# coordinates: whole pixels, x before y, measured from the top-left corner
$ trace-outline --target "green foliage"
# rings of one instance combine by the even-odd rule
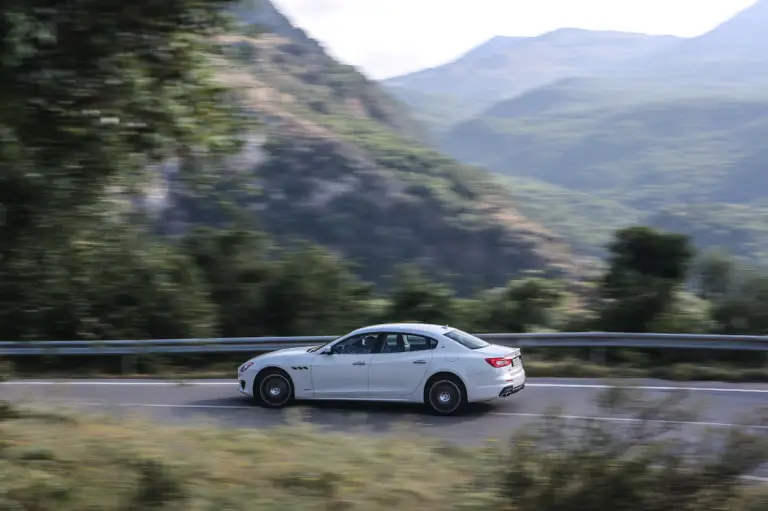
[[[131,190],[147,164],[192,148],[215,150],[231,147],[234,113],[227,105],[224,89],[213,84],[205,53],[210,47],[210,39],[224,25],[220,10],[230,2],[222,0],[212,2],[186,1],[158,5],[153,2],[133,2],[128,6],[81,0],[64,4],[56,2],[12,2],[4,7],[0,30],[5,36],[0,47],[0,130],[3,140],[0,162],[2,173],[0,205],[5,209],[4,242],[16,241],[19,233],[42,221],[45,212],[78,210],[100,198],[109,185]]]
[[[267,247],[263,237],[253,232],[236,229],[222,230],[200,228],[189,232],[179,244],[180,251],[190,257],[204,277],[204,289],[208,290],[211,301],[218,310],[218,334],[225,337],[239,337],[256,335],[260,332],[258,323],[264,316],[264,294],[273,270],[267,259]]]
[[[199,277],[186,259],[136,232],[128,214],[130,201],[150,182],[151,165],[169,157],[204,151],[213,158],[237,147],[240,124],[225,89],[214,83],[207,55],[214,35],[227,25],[221,13],[229,2],[136,2],[126,5],[81,0],[64,4],[48,1],[7,3],[0,18],[0,132],[0,334],[3,339],[208,336],[216,326],[206,294],[199,289]]]
[[[739,282],[733,289],[714,303],[713,317],[720,326],[722,333],[731,334],[741,334],[768,335],[768,276],[762,275],[750,275]]]
[[[695,262],[694,271],[695,272],[694,283],[700,297],[705,300],[718,299],[730,292],[734,283],[736,266],[732,258],[726,253],[719,251],[705,253]]]
[[[396,285],[391,297],[390,308],[386,314],[390,321],[397,322],[419,322],[437,324],[447,324],[451,322],[454,316],[454,299],[452,290],[446,286],[428,281],[419,270],[411,267],[407,267],[398,272]]]
[[[554,322],[553,314],[564,298],[564,289],[560,282],[535,277],[510,281],[505,288],[484,293],[480,301],[481,305],[476,320],[479,327],[486,331],[503,332],[528,332],[533,327],[552,327]]]
[[[0,336],[3,340],[46,339],[86,339],[207,337],[216,331],[215,314],[202,284],[202,278],[188,257],[138,232],[129,224],[104,221],[73,237],[67,232],[26,247],[14,265],[1,271],[0,305]]]
[[[264,327],[274,335],[297,335],[312,331],[322,335],[330,335],[364,326],[371,316],[368,305],[371,295],[371,288],[357,280],[344,262],[321,247],[304,245],[300,250],[288,255],[278,264],[265,289]]]
[[[694,253],[687,237],[678,234],[658,232],[643,226],[625,228],[617,232],[614,240],[609,247],[611,255],[608,269],[602,280],[600,291],[603,298],[609,301],[601,312],[601,322],[606,330],[617,331],[646,332],[655,318],[669,310],[674,298],[674,291],[685,282]]]
[[[636,421],[623,426],[588,420],[575,424],[566,419],[551,418],[530,428],[517,438],[504,473],[504,497],[521,511],[553,511],[567,509],[581,510],[650,511],[714,509],[747,509],[765,502],[764,498],[746,503],[733,488],[739,485],[739,476],[757,468],[768,458],[768,445],[764,437],[733,430],[710,435],[691,435],[679,421],[696,420],[697,414],[682,405],[682,396],[675,395],[654,401],[630,390],[617,388],[600,397],[602,416],[628,416]],[[713,452],[709,446],[716,442],[719,448]]]
[[[706,334],[716,331],[717,323],[713,315],[712,303],[689,293],[676,293],[668,307],[650,321],[647,331],[662,333],[697,334]]]

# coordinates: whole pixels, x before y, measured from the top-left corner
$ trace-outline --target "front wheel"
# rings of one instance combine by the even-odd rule
[[[426,404],[432,412],[441,415],[452,415],[460,411],[466,403],[466,392],[462,383],[458,378],[449,376],[438,378],[429,385],[426,395]]]
[[[270,408],[281,408],[287,405],[293,400],[294,394],[293,384],[289,376],[281,371],[275,369],[265,371],[258,375],[254,383],[254,398],[257,404]]]

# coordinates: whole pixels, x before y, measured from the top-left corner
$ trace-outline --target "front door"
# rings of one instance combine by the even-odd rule
[[[364,334],[350,337],[333,345],[331,354],[316,354],[312,360],[311,373],[314,397],[331,399],[358,398],[368,397],[368,383],[370,364],[373,351],[376,347],[376,335]]]

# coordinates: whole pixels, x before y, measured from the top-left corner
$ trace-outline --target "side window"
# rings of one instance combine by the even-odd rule
[[[436,348],[439,343],[434,339],[418,335],[408,334],[403,337],[405,337],[405,343],[408,348],[408,351],[423,351],[432,350]]]
[[[331,351],[335,354],[351,354],[356,355],[372,353],[376,350],[378,334],[371,333],[353,336],[334,345]]]
[[[381,353],[395,353],[404,352],[405,350],[404,342],[403,342],[401,334],[393,334],[385,334],[383,340]]]

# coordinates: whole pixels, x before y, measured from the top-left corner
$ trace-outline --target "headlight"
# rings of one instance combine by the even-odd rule
[[[247,362],[240,367],[238,371],[238,374],[242,374],[244,372],[255,363],[252,361],[248,361],[250,362]]]

